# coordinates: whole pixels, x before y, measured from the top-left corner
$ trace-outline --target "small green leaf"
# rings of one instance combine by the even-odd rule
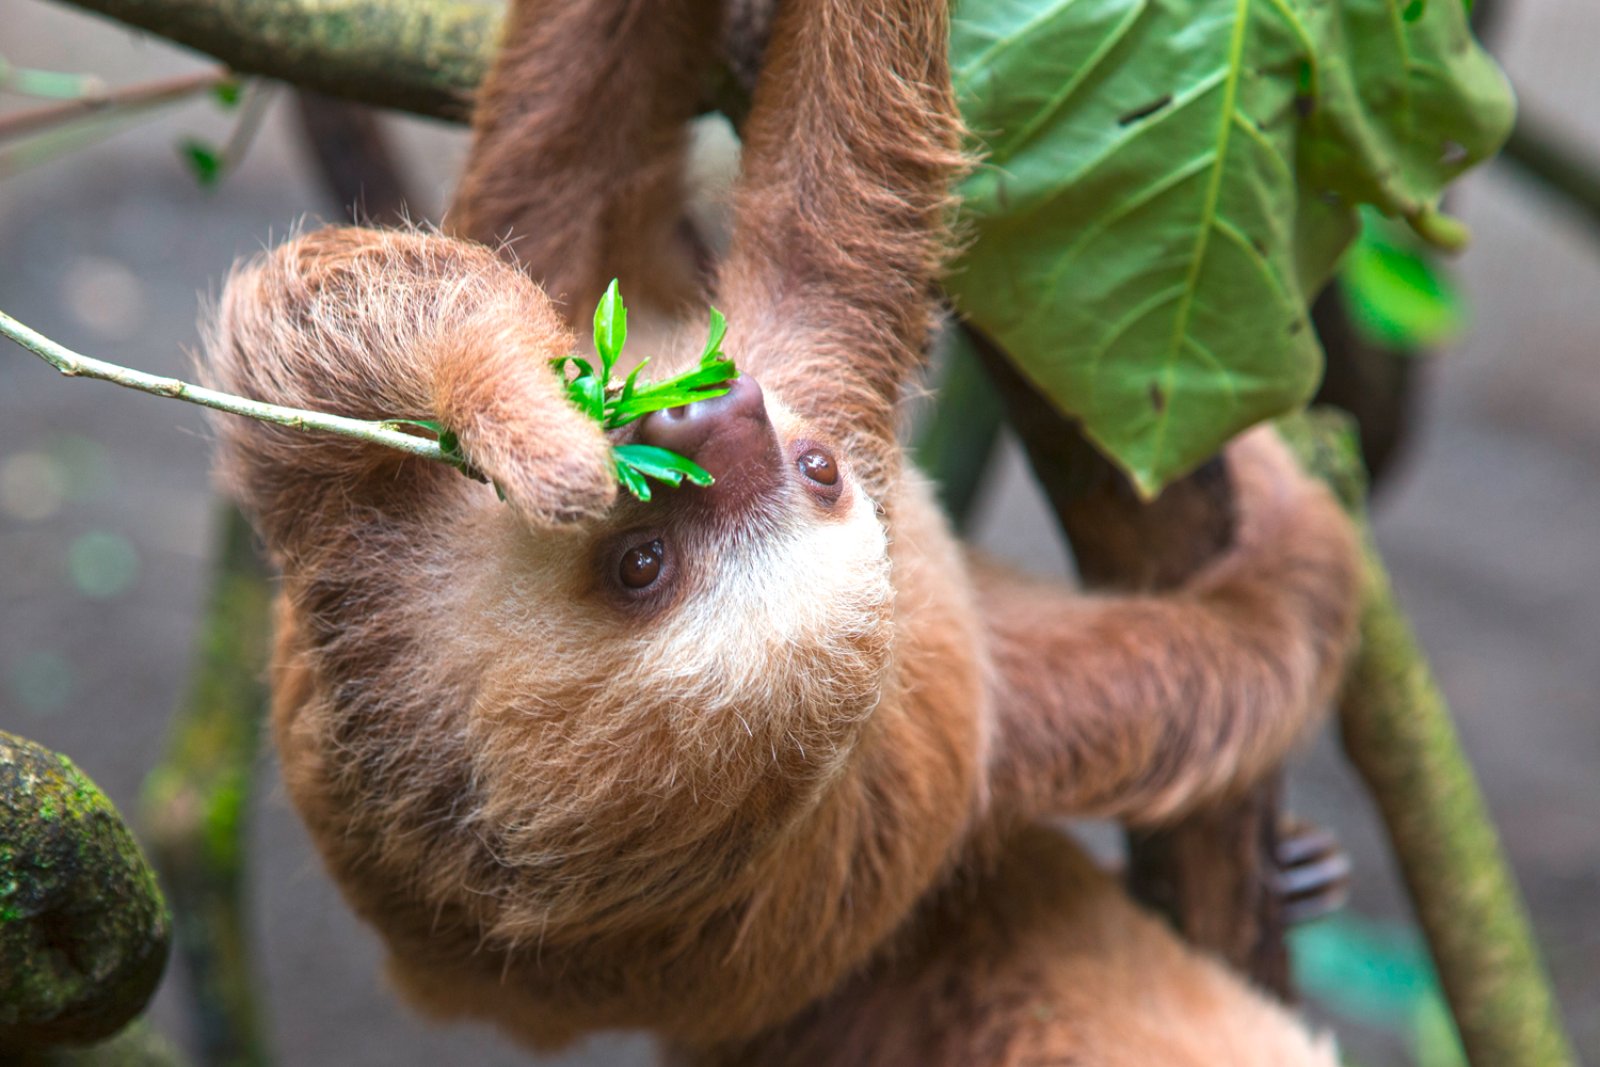
[[[211,91],[214,100],[224,108],[232,108],[237,106],[242,96],[242,88],[239,79],[230,78],[217,84]]]
[[[564,374],[566,366],[570,364],[578,370],[580,376],[594,376],[594,369],[588,361],[575,356],[563,356],[551,361],[554,368],[560,373]]]
[[[687,458],[665,449],[654,446],[639,444],[628,444],[614,447],[613,453],[617,460],[638,472],[676,486],[686,478],[695,485],[708,486],[713,483],[713,478],[706,470]]]
[[[551,360],[551,366],[561,379],[567,396],[577,408],[607,430],[623,426],[652,411],[689,404],[719,396],[728,392],[727,382],[738,377],[738,370],[720,351],[727,327],[725,315],[710,308],[708,336],[697,367],[664,382],[641,384],[641,372],[649,360],[641,360],[619,387],[612,383],[612,373],[627,339],[626,309],[620,296],[618,282],[613,278],[597,306],[594,317],[594,348],[601,364],[598,373],[590,363],[576,356],[564,356]],[[611,450],[619,483],[641,502],[651,499],[650,478],[677,486],[685,480],[700,486],[712,485],[712,476],[697,463],[667,450],[645,445],[619,445]],[[568,364],[577,370],[576,377],[566,378]]]
[[[570,399],[582,412],[599,422],[603,422],[605,401],[603,384],[598,377],[591,375],[584,375],[567,383],[567,391]]]
[[[438,437],[438,442],[444,461],[462,473],[471,476],[475,475],[461,448],[458,434],[448,430],[440,430]]]
[[[645,478],[620,458],[614,461],[618,479],[625,489],[642,502],[648,502],[651,498],[651,491]]]
[[[663,409],[682,406],[722,396],[729,391],[727,387],[713,387],[690,390],[652,388],[649,392],[641,392],[626,403],[617,402],[608,413],[607,420],[608,429],[623,426],[646,414]]]
[[[627,381],[622,383],[622,391],[614,401],[610,411],[606,411],[606,429],[610,430],[633,421],[636,416],[618,421],[618,412],[627,406],[634,396],[634,390],[638,388],[638,373],[645,369],[645,363],[650,363],[650,358],[646,357],[635,366],[634,373],[627,375]]]
[[[384,420],[381,425],[385,428],[397,428],[401,426],[414,426],[430,432],[437,438],[443,431],[442,423],[434,420],[394,419]]]
[[[702,366],[721,358],[722,354],[720,346],[726,332],[727,325],[725,316],[713,306],[709,311],[709,322],[708,339],[703,349],[700,360]]]
[[[692,390],[719,386],[740,376],[732,362],[724,359],[703,364],[697,369],[659,383],[659,388],[672,388],[682,390]]]
[[[1363,232],[1344,263],[1340,279],[1348,300],[1352,321],[1367,339],[1382,345],[1404,349],[1424,349],[1447,343],[1460,335],[1465,326],[1464,302],[1451,280],[1402,227],[1369,210],[1363,212]]]
[[[618,279],[612,279],[595,310],[593,330],[594,347],[602,362],[602,378],[609,380],[611,371],[619,357],[627,337],[627,311],[620,297]]]
[[[212,145],[195,138],[190,138],[183,141],[179,147],[180,155],[188,165],[191,172],[199,185],[206,187],[214,186],[219,180],[224,168],[224,161],[220,151]]]

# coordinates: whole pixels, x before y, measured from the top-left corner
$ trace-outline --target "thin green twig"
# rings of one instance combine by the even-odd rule
[[[361,420],[303,409],[291,408],[248,399],[166,377],[149,374],[86,356],[66,348],[0,311],[0,333],[43,359],[65,376],[98,379],[157,396],[175,399],[301,431],[321,431],[392,448],[403,453],[438,462],[451,462],[437,441],[400,430],[398,422]]]
[[[83,94],[44,106],[0,116],[0,140],[18,138],[96,116],[114,114],[129,115],[186,99],[230,81],[234,75],[224,66],[114,89]]]

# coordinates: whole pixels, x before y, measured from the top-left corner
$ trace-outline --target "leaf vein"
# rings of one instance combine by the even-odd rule
[[[1050,21],[1071,7],[1075,0],[1058,0],[1058,2],[1042,7],[1023,24],[1008,34],[999,37],[971,61],[963,66],[962,71],[955,80],[955,87],[958,92],[963,91],[974,75],[992,70],[994,58],[1027,39],[1037,27]]]
[[[1189,320],[1217,209],[1237,102],[1245,34],[1249,19],[1251,0],[1236,0],[1235,20],[1229,44],[1220,124],[1211,175],[1207,188],[1189,270],[1185,281],[1165,359],[1164,383],[1170,394],[1171,378],[1183,340],[1188,334]],[[1150,455],[1154,463],[1163,456],[1171,417],[1156,419]]]
[[[1007,138],[1003,145],[995,148],[995,155],[1008,159],[1030,143],[1038,132],[1058,114],[1091,74],[1101,65],[1112,50],[1117,46],[1146,11],[1148,5],[1142,2],[1133,6],[1112,31],[1054,96],[1012,136]]]

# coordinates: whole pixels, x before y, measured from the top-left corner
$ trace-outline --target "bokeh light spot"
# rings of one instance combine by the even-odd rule
[[[66,657],[55,651],[41,650],[24,655],[7,674],[7,688],[12,696],[26,711],[42,716],[58,711],[66,705],[75,687],[75,671]]]
[[[11,518],[28,521],[35,521],[51,518],[59,509],[68,490],[60,467],[47,455],[37,452],[23,452],[7,457],[0,465],[0,512]]]
[[[68,550],[68,571],[72,584],[82,595],[94,599],[105,599],[118,596],[132,586],[138,576],[139,560],[137,550],[127,538],[109,531],[92,531],[74,540]]]

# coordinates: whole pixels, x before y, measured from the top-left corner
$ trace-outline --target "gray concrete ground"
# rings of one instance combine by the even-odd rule
[[[1431,367],[1421,438],[1382,504],[1378,532],[1406,601],[1452,701],[1526,895],[1577,1040],[1593,1060],[1600,1052],[1600,558],[1600,242],[1501,166],[1468,181],[1459,204],[1479,239],[1459,267],[1477,319],[1473,334]],[[17,349],[0,349],[0,725],[70,753],[123,807],[134,811],[140,775],[158,759],[167,716],[183,686],[211,534],[206,432],[198,412],[94,384],[59,380]],[[199,190],[178,164],[174,145],[187,134],[223,138],[228,120],[207,104],[192,104],[72,156],[7,175],[16,158],[0,155],[0,305],[63,343],[156,372],[184,373],[198,305],[232,262],[324,206],[278,107],[244,165],[219,190]],[[396,1007],[381,982],[376,943],[342,908],[285,802],[271,765],[264,765],[253,829],[253,916],[280,1063],[300,1065],[513,1064],[527,1059],[480,1028],[430,1028]],[[1600,33],[1600,9],[1585,0],[1546,0],[1512,13],[1499,49],[1527,101],[1600,150],[1600,78],[1590,60]],[[32,67],[98,71],[117,84],[195,66],[178,52],[35,0],[8,0],[0,9],[0,52]],[[1325,742],[1296,775],[1297,807],[1338,830],[1358,863],[1357,906],[1380,916],[1404,913],[1366,802]],[[982,542],[1033,567],[1062,572],[1066,560],[1014,454],[1007,455],[979,528]],[[396,124],[422,185],[441,203],[462,148],[460,132],[421,122]],[[552,1063],[643,1063],[641,1043],[618,1037]],[[156,1018],[172,1032],[180,1029],[177,973],[159,998]]]

